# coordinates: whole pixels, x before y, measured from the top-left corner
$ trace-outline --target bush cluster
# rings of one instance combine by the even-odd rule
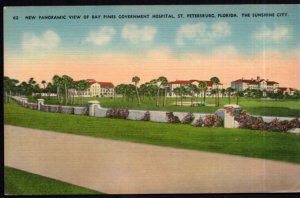
[[[142,119],[140,120],[143,121],[150,121],[150,112],[148,111],[146,111]]]
[[[173,112],[166,112],[167,120],[169,123],[180,123],[180,121],[178,117],[173,114]]]
[[[207,115],[204,119],[204,120],[200,118],[196,120],[193,124],[193,126],[202,127],[222,127],[223,125],[223,119],[221,118],[216,115]]]
[[[111,118],[117,118],[126,119],[128,117],[129,113],[128,109],[122,109],[112,108],[114,109],[109,109],[106,113],[106,117]]]
[[[182,120],[181,123],[186,124],[191,124],[193,121],[195,117],[194,117],[193,113],[189,112]]]
[[[296,128],[300,128],[300,123],[298,118],[296,118],[292,120],[289,121],[287,120],[280,121],[280,120],[276,118],[269,123],[264,122],[262,118],[263,117],[256,117],[252,116],[245,111],[242,111],[239,115],[235,116],[235,120],[238,121],[239,125],[239,128],[243,128],[257,130],[262,130],[280,132],[285,132],[291,129]]]

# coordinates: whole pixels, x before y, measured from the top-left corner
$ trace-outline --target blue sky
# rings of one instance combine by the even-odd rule
[[[299,17],[300,19],[300,6],[296,5],[275,5],[271,6],[251,5],[231,6],[226,6],[116,6],[59,7],[9,7],[4,10],[5,19],[4,23],[5,27],[5,49],[10,50],[19,50],[26,33],[40,37],[48,30],[54,32],[59,38],[58,49],[78,49],[82,51],[108,50],[115,51],[130,51],[137,52],[160,46],[168,46],[175,52],[183,53],[193,51],[209,51],[214,47],[220,45],[230,45],[235,46],[238,51],[242,53],[250,53],[262,49],[266,49],[270,48],[282,51],[299,48],[300,28]],[[111,19],[49,20],[24,20],[25,16],[54,15],[96,15],[113,14],[117,16],[121,14],[166,14],[178,15],[176,14],[209,13],[235,13],[240,17],[236,18],[201,18],[167,19],[132,19],[128,20],[122,19]],[[131,40],[127,40],[122,37],[122,31],[125,25],[131,25],[128,31],[140,30],[147,26],[154,29],[153,37],[148,41],[139,41],[137,38],[138,45]],[[101,28],[110,27],[112,31],[106,30],[106,33],[111,36],[110,42],[96,44],[92,42],[86,42],[86,38],[92,31],[96,34],[101,32]],[[197,31],[197,23],[200,30],[199,34],[191,38],[183,35],[184,44],[178,45],[178,31],[188,24],[191,29]],[[258,17],[242,18],[240,13],[276,13],[288,13],[288,17]],[[206,36],[212,34],[212,26],[217,23],[223,23],[229,29],[227,35],[223,32],[209,40]],[[282,38],[266,39],[257,39],[254,35],[259,33],[259,31],[268,31],[271,35],[276,34],[276,31],[283,31]],[[206,29],[206,31],[201,37],[201,29]],[[12,20],[12,16],[18,16],[18,20]],[[287,34],[284,32],[286,27]]]
[[[39,80],[50,80],[54,74],[70,74],[76,79],[94,78],[100,81],[111,81],[117,83],[127,83],[135,75],[140,76],[143,82],[164,75],[171,80],[180,79],[208,79],[215,75],[219,76],[224,85],[229,86],[231,81],[242,77],[249,78],[259,76],[280,82],[282,86],[300,87],[300,69],[299,65],[300,43],[300,5],[239,5],[215,6],[208,5],[170,6],[103,6],[41,7],[4,7],[4,74],[24,81],[33,76]],[[80,15],[82,19],[52,20],[40,19],[26,20],[25,16],[61,16]],[[150,14],[150,18],[142,19],[120,19],[118,15],[146,15]],[[171,14],[175,17],[182,13],[185,18],[151,18],[155,14]],[[216,18],[188,18],[187,14],[214,14]],[[256,13],[274,13],[275,17],[252,17]],[[219,17],[218,14],[237,14],[237,17]],[[103,19],[103,15],[115,15],[117,19]],[[101,15],[101,19],[92,19],[91,15]],[[250,13],[250,17],[242,17],[241,13]],[[278,13],[284,13],[288,16],[278,16]],[[83,15],[88,15],[89,19],[84,19]],[[13,20],[16,15],[19,20]]]

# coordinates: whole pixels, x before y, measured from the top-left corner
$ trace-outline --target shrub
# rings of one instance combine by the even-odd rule
[[[288,121],[289,120],[280,121],[280,120],[276,118],[269,123],[264,122],[262,118],[263,117],[256,117],[249,115],[246,111],[242,111],[240,114],[235,116],[235,120],[238,121],[239,125],[239,128],[243,128],[257,130],[263,130],[279,132],[284,132],[294,128],[298,128],[300,127],[300,123],[298,118]]]
[[[200,118],[196,120],[192,125],[198,127],[203,127],[204,125],[204,123],[202,119]]]
[[[85,108],[84,111],[83,115],[89,115],[89,108]]]
[[[189,124],[192,123],[195,117],[194,117],[193,113],[189,112],[182,120],[181,123],[185,124]]]
[[[223,125],[223,120],[219,117],[216,115],[207,115],[204,119],[204,120],[201,118],[197,119],[192,125],[198,127],[222,127]]]
[[[166,112],[166,115],[169,123],[180,123],[180,121],[178,117],[176,116],[174,116],[173,112]]]
[[[216,115],[207,115],[204,120],[203,123],[204,126],[207,127],[219,127],[223,125],[223,120],[219,117]]]
[[[113,109],[109,109],[106,113],[106,117],[111,118],[117,118],[126,119],[128,117],[129,113],[128,109],[119,109],[115,108]]]
[[[150,112],[148,111],[146,111],[142,119],[140,120],[143,121],[150,121]]]

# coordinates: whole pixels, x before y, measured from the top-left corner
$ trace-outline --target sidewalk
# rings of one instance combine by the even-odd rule
[[[97,190],[101,192],[117,194],[178,193],[214,193],[247,192],[287,192],[300,191],[300,165],[281,162],[214,153],[187,150],[119,141],[53,132],[5,125],[4,129],[5,165],[30,172],[53,178],[73,184]]]

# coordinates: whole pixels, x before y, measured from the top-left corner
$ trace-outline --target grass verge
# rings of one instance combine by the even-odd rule
[[[113,139],[126,141],[135,142],[180,148],[230,154],[291,162],[300,163],[300,136],[296,134],[260,131],[241,129],[209,128],[200,128],[189,125],[135,121],[105,118],[100,118],[85,116],[43,112],[27,109],[14,103],[4,105],[4,123],[6,124],[24,127],[54,131],[66,133]]]
[[[102,193],[67,183],[57,180],[34,174],[13,168],[9,167],[4,167],[4,188],[5,194],[10,195],[69,195],[98,194],[102,194]]]

